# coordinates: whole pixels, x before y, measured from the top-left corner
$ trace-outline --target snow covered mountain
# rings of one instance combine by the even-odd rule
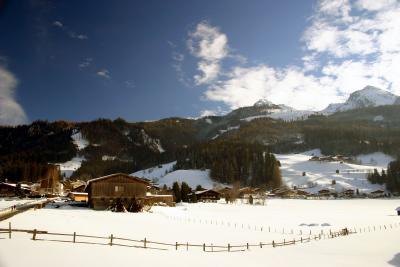
[[[266,99],[261,99],[252,106],[240,108],[229,113],[226,117],[235,117],[243,121],[247,121],[248,122],[258,118],[265,118],[280,119],[285,121],[289,121],[302,119],[306,119],[310,115],[316,113],[313,111],[301,110],[297,110],[291,107],[281,104],[277,105]]]
[[[337,112],[350,110],[368,107],[373,107],[385,105],[391,105],[396,104],[400,102],[399,97],[387,91],[371,86],[367,86],[361,90],[356,91],[351,94],[350,95],[346,102],[342,103],[337,103],[331,104],[320,112],[327,114],[331,114]]]

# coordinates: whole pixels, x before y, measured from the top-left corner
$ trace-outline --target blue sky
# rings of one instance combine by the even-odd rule
[[[377,4],[373,0],[285,1],[121,1],[30,1],[0,1],[0,55],[0,124],[24,123],[39,119],[76,121],[122,117],[129,121],[153,120],[171,116],[192,117],[209,114],[219,114],[241,106],[250,105],[262,98],[304,109],[321,109],[331,102],[342,101],[348,94],[369,84],[397,93],[400,82],[393,70],[400,62],[398,27],[399,3],[395,0],[383,0]]]

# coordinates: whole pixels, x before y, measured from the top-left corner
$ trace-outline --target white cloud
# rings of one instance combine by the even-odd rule
[[[59,21],[55,21],[54,20],[53,25],[60,28],[63,28],[63,24]]]
[[[220,69],[220,61],[227,57],[229,53],[228,40],[227,36],[223,33],[220,32],[219,28],[211,26],[208,22],[203,21],[197,25],[195,30],[189,33],[189,38],[187,42],[188,49],[195,57],[199,58],[198,67],[200,74],[195,75],[194,78],[196,85],[212,83],[219,75]]]
[[[107,69],[103,69],[99,71],[98,70],[97,75],[104,78],[109,79],[111,78],[109,71]]]
[[[70,37],[73,39],[85,40],[89,38],[88,37],[86,34],[76,33],[76,32],[71,30],[60,21],[55,21],[51,24],[54,26],[59,28],[64,32]]]
[[[14,125],[23,124],[27,123],[27,118],[25,112],[19,103],[18,104],[15,98],[15,92],[18,82],[14,75],[6,69],[0,65],[0,125]]]
[[[194,77],[198,84],[208,84],[205,96],[207,100],[223,102],[233,109],[238,107],[252,105],[261,98],[266,98],[278,104],[285,104],[301,109],[308,109],[319,110],[334,102],[342,101],[351,93],[368,85],[373,85],[400,95],[400,76],[397,72],[400,68],[400,2],[392,0],[359,0],[355,1],[343,0],[322,0],[318,2],[310,20],[310,24],[305,30],[301,40],[304,45],[302,64],[298,66],[288,65],[282,68],[278,68],[266,64],[250,65],[245,67],[234,66],[229,70],[223,70],[219,61],[229,55],[228,37],[218,29],[207,24],[200,23],[196,29],[196,36],[213,36],[213,38],[198,38],[205,41],[194,42],[192,37],[189,41],[189,49],[195,57],[200,58],[197,67],[200,73]],[[214,45],[210,45],[211,41],[206,40],[214,40],[216,36],[224,36]]]

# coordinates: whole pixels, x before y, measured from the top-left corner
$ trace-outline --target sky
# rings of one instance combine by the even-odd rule
[[[18,0],[12,1],[0,0],[0,125],[14,125],[28,123],[38,119],[51,120],[87,121],[99,118],[123,118],[128,121],[155,120],[174,116],[195,118],[201,116],[223,114],[239,107],[252,105],[260,99],[266,99],[277,104],[285,104],[298,109],[320,110],[332,103],[345,101],[349,94],[369,84],[400,95],[400,0],[289,0],[273,1],[213,0],[191,1],[180,0],[162,1],[148,0],[138,1],[122,0],[118,1],[94,0],[82,1]]]

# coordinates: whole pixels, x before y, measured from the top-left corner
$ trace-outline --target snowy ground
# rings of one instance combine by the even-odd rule
[[[166,251],[123,247],[36,241],[30,240],[31,235],[13,233],[12,239],[8,239],[6,234],[0,241],[0,266],[26,266],[35,263],[46,266],[69,266],[77,262],[81,265],[88,263],[97,267],[108,266],[130,266],[134,264],[153,266],[160,264],[168,266],[187,266],[188,262],[195,266],[267,266],[279,262],[280,266],[351,266],[400,266],[400,217],[395,215],[394,209],[400,205],[400,199],[382,200],[290,200],[270,199],[265,206],[260,206],[202,203],[181,205],[175,208],[165,207],[153,207],[152,213],[116,213],[78,208],[49,208],[28,211],[0,223],[0,228],[6,228],[11,221],[13,228],[38,229],[58,232],[108,236],[112,233],[116,236],[157,241],[171,243],[188,243],[239,244],[277,241],[299,238],[300,230],[305,238],[312,230],[312,234],[319,233],[322,229],[325,233],[345,227],[368,230],[354,235],[277,248],[267,247],[261,248],[251,248],[250,251],[230,253],[205,253],[199,248],[179,248],[177,252],[173,247]],[[24,248],[24,257],[18,257],[22,247]],[[43,251],[47,252],[45,257],[38,257]],[[390,223],[397,227],[389,228]],[[382,230],[385,224],[388,229]]]
[[[34,201],[36,200],[31,199],[27,199],[9,198],[0,198],[0,210],[3,209],[8,208],[14,205],[19,205],[30,202]]]
[[[281,163],[281,170],[283,181],[289,186],[296,186],[302,188],[307,188],[310,182],[315,183],[316,186],[305,190],[314,193],[326,188],[334,190],[337,192],[341,192],[346,189],[359,189],[360,193],[366,193],[380,189],[385,190],[384,186],[371,184],[366,177],[368,172],[372,172],[376,166],[344,163],[336,162],[329,162],[309,161],[312,155],[320,155],[320,150],[315,150],[297,154],[277,154],[276,157]],[[382,163],[384,160],[378,157],[382,155],[375,155],[376,162]],[[365,155],[362,159],[372,158],[374,155]],[[336,180],[336,185],[332,185],[332,180]],[[302,172],[306,172],[306,176],[302,176]],[[339,174],[336,174],[336,170],[339,170]]]
[[[176,161],[169,163],[132,173],[133,176],[150,179],[157,183],[161,186],[165,184],[171,188],[175,181],[180,182],[186,181],[190,187],[194,188],[198,185],[200,185],[204,188],[210,189],[221,183],[216,182],[211,179],[209,174],[209,170],[179,170],[173,171],[173,168],[176,163]]]

